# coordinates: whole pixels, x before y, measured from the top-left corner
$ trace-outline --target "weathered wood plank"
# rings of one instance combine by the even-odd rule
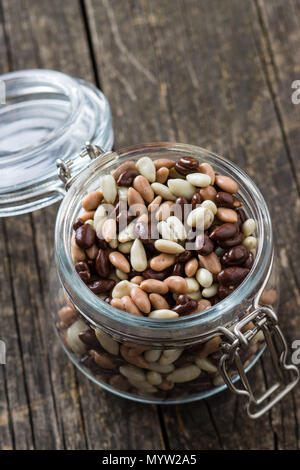
[[[4,292],[7,312],[5,317],[12,318],[3,335],[16,351],[6,368],[7,373],[9,406],[13,406],[12,424],[16,448],[96,448],[145,447],[161,448],[160,428],[156,412],[154,408],[129,406],[126,402],[113,397],[109,398],[76,373],[59,346],[54,334],[49,315],[49,295],[48,291],[49,271],[53,256],[53,232],[57,207],[39,211],[35,214],[6,220],[2,223],[8,235],[7,242],[0,247],[4,250],[2,259],[10,259],[11,279],[7,275],[8,266],[2,276],[6,281]],[[80,2],[70,0],[59,2],[14,0],[2,2],[10,62],[13,69],[41,67],[59,69],[67,73],[93,81],[94,76],[82,14]],[[26,391],[17,389],[13,396],[11,390],[16,388],[16,369],[20,375],[22,368],[19,360],[24,361],[24,379]],[[3,433],[3,445],[11,447],[13,438]],[[15,299],[15,311],[9,300],[10,296]],[[3,411],[3,419],[7,417],[7,404]],[[23,427],[17,426],[22,417]],[[14,321],[20,326],[16,332]],[[20,378],[17,383],[21,389],[22,383]],[[6,72],[9,67],[0,64]],[[21,438],[24,433],[28,441]],[[148,423],[147,430],[143,423]]]
[[[88,0],[86,3],[98,67],[102,70],[102,81],[115,115],[115,127],[118,144],[128,144],[153,138],[157,140],[170,135],[178,140],[201,145],[227,156],[244,168],[263,190],[271,211],[282,257],[282,288],[283,296],[281,307],[286,313],[282,323],[290,343],[300,327],[296,312],[299,308],[299,291],[297,280],[293,274],[299,260],[294,220],[297,215],[298,197],[291,158],[288,153],[260,55],[257,49],[262,34],[257,14],[251,5],[235,1],[228,2],[180,1],[171,3],[155,1],[120,2],[103,0],[99,2]],[[175,410],[171,408],[164,409],[171,447],[200,448],[274,448],[276,435],[279,446],[284,444],[285,436],[297,425],[290,397],[283,404],[285,415],[279,410],[260,421],[260,427],[248,420],[240,411],[241,403],[236,405],[235,427],[230,425],[235,407],[235,398],[230,398],[227,405],[223,407],[221,397],[208,401],[212,418],[209,422],[209,439],[196,429],[194,423],[203,416],[203,404],[182,406]],[[261,390],[264,386],[261,366],[255,376]],[[178,415],[185,426],[185,432],[177,436]],[[147,80],[145,85],[145,70],[153,73],[157,82]],[[161,125],[157,131],[154,124],[147,128],[148,118],[154,123],[155,117]],[[145,107],[135,98],[141,96],[146,103]],[[298,445],[293,434],[289,444]],[[164,102],[159,99],[161,89],[164,94]],[[295,210],[281,211],[286,206]],[[294,330],[287,328],[293,322]],[[285,242],[289,232],[289,244]],[[212,439],[212,427],[216,432]],[[145,44],[149,49],[144,53]]]

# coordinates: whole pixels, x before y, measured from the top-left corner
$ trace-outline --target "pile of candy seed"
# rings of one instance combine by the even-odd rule
[[[202,311],[225,298],[239,286],[248,274],[253,263],[256,250],[255,221],[248,217],[242,208],[243,204],[236,195],[239,188],[237,182],[231,177],[215,173],[213,167],[207,162],[201,163],[195,158],[184,156],[176,161],[164,158],[155,160],[145,156],[136,161],[125,161],[113,173],[102,176],[98,190],[87,193],[82,202],[83,212],[73,225],[72,255],[77,273],[92,292],[115,308],[137,316],[145,316],[157,319],[169,319]]]

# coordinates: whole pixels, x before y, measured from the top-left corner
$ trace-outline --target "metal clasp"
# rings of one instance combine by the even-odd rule
[[[299,369],[294,365],[286,363],[288,348],[286,341],[278,325],[278,319],[276,314],[270,307],[258,307],[252,312],[237,323],[234,327],[232,331],[224,327],[220,327],[218,332],[226,338],[221,345],[223,353],[219,363],[219,369],[224,381],[232,392],[238,395],[246,397],[248,401],[246,405],[247,412],[250,418],[255,419],[259,418],[270,409],[295,387],[299,380]],[[239,352],[241,348],[248,347],[251,341],[259,331],[263,332],[267,347],[270,352],[272,362],[278,378],[277,382],[271,386],[268,390],[259,397],[255,398],[247,377]],[[238,388],[234,385],[227,368],[234,362],[244,388]],[[254,323],[254,328],[246,331],[242,332],[243,327],[251,321]]]
[[[66,190],[68,190],[76,177],[86,168],[77,169],[79,168],[75,166],[76,158],[74,159],[70,159],[66,161],[59,159],[56,160],[56,164],[58,171],[58,175],[65,185]],[[100,147],[89,142],[86,142],[84,147],[78,156],[79,157],[84,158],[89,157],[90,160],[93,160],[106,152]]]

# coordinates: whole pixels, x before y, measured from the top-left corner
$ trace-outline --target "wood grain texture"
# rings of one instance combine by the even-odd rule
[[[135,406],[95,388],[75,370],[65,356],[55,337],[49,310],[49,294],[48,289],[49,273],[53,260],[53,235],[57,206],[33,214],[1,221],[1,252],[3,261],[0,270],[2,310],[0,336],[6,339],[8,350],[7,366],[1,366],[0,403],[0,448],[34,449],[78,449],[161,448],[162,444],[157,411],[151,407]],[[69,0],[61,2],[10,0],[2,2],[2,21],[0,29],[1,40],[1,71],[37,67],[58,69],[69,74],[94,81],[94,74],[80,2]]]
[[[281,323],[290,343],[300,335],[299,250],[299,162],[298,153],[299,108],[291,104],[291,82],[299,78],[300,31],[298,27],[299,4],[290,0],[255,0],[247,2],[236,0],[164,0],[82,0],[51,1],[41,0],[0,0],[0,73],[15,69],[40,67],[56,69],[100,84],[110,101],[113,113],[117,147],[153,140],[175,140],[206,147],[231,159],[245,169],[261,188],[269,205],[278,242],[278,256],[281,268]],[[299,448],[300,392],[299,387],[268,415],[257,423],[246,419],[241,401],[227,393],[198,403],[161,408],[158,415],[155,407],[131,403],[99,390],[74,370],[55,339],[49,316],[48,280],[51,263],[56,206],[33,214],[1,221],[0,266],[1,336],[6,340],[8,348],[8,364],[0,367],[0,448],[155,449],[167,447],[174,449],[246,449]],[[271,378],[268,363],[264,358],[249,375],[260,393]]]
[[[179,0],[174,2],[147,1],[123,2],[103,0],[99,2],[88,0],[86,2],[98,67],[103,71],[102,82],[113,108],[118,145],[129,144],[141,140],[151,140],[156,129],[152,119],[153,108],[160,126],[154,137],[156,141],[170,135],[180,141],[201,145],[232,159],[248,172],[262,189],[270,208],[279,245],[278,251],[282,272],[282,326],[287,335],[289,343],[300,334],[300,325],[297,315],[299,308],[299,284],[296,276],[299,253],[295,226],[299,205],[296,176],[293,163],[297,153],[292,154],[283,133],[265,63],[271,60],[261,46],[265,36],[255,2],[220,1]],[[171,448],[277,448],[299,446],[297,400],[298,389],[257,426],[242,414],[241,403],[229,396],[226,407],[220,397],[201,403],[162,409]],[[263,366],[259,366],[254,377],[259,392],[264,388]],[[145,71],[151,71],[157,82],[145,78]],[[150,100],[157,105],[149,110],[147,105]],[[294,41],[299,44],[299,32],[295,32]],[[143,101],[136,99],[143,89]],[[286,212],[281,209],[286,206],[294,208]],[[174,432],[180,425],[183,432]],[[144,43],[149,48],[144,54]],[[288,245],[285,238],[288,232],[289,238]],[[109,34],[103,34],[107,29],[109,24]],[[160,100],[162,91],[165,100]]]

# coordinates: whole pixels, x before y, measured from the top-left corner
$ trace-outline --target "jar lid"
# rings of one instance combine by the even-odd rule
[[[90,158],[82,158],[81,150],[86,140],[106,151],[111,150],[113,143],[113,131],[109,103],[101,91],[92,85],[80,79],[76,79],[57,71],[36,69],[17,71],[0,76],[0,217],[22,214],[33,211],[57,202],[64,194],[64,186],[57,173],[56,160],[66,162],[72,160],[78,171],[86,166]]]

